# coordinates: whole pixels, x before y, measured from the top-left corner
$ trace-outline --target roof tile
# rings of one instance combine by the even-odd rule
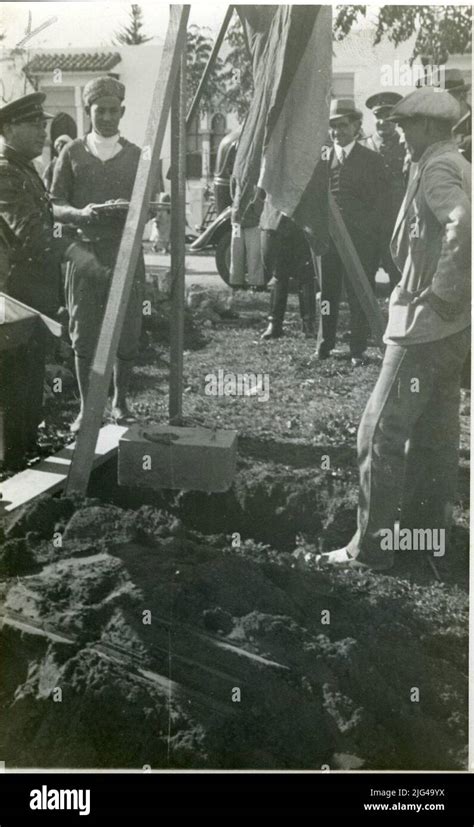
[[[36,54],[32,59],[24,68],[31,74],[53,71],[58,69],[67,72],[86,72],[109,71],[121,61],[121,55],[117,52],[90,52],[78,53],[56,52],[46,53]]]

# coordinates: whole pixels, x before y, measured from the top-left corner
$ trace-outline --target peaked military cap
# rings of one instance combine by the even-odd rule
[[[0,108],[0,125],[18,123],[30,121],[40,118],[52,118],[53,116],[43,110],[43,104],[46,98],[45,94],[40,92],[36,92],[21,97],[7,104]]]
[[[390,111],[398,102],[402,100],[403,95],[393,92],[385,91],[374,94],[366,100],[365,104],[367,108],[373,111],[374,115],[376,115],[385,110]]]

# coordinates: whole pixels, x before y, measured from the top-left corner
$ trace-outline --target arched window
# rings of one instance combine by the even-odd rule
[[[195,117],[189,127],[186,134],[187,151],[186,160],[186,178],[201,178],[202,174],[202,137],[199,132],[199,119]]]

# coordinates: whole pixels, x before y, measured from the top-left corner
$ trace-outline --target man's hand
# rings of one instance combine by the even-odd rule
[[[78,211],[80,218],[80,224],[86,225],[91,223],[97,220],[98,216],[95,210],[96,204],[91,203]]]

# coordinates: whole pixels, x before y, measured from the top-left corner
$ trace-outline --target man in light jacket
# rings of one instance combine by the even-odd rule
[[[425,87],[408,95],[394,108],[391,117],[403,130],[415,169],[397,219],[391,242],[392,255],[403,277],[391,295],[388,326],[384,338],[387,347],[381,373],[363,415],[358,434],[358,452],[360,475],[358,530],[347,547],[320,556],[321,564],[340,564],[350,567],[368,566],[380,570],[390,568],[394,561],[394,544],[389,541],[406,528],[424,538],[424,547],[430,552],[430,537],[438,540],[436,556],[443,554],[446,546],[439,539],[447,537],[456,490],[459,435],[459,405],[461,372],[470,341],[470,165],[459,153],[451,137],[452,126],[459,118],[459,105],[450,94]]]

